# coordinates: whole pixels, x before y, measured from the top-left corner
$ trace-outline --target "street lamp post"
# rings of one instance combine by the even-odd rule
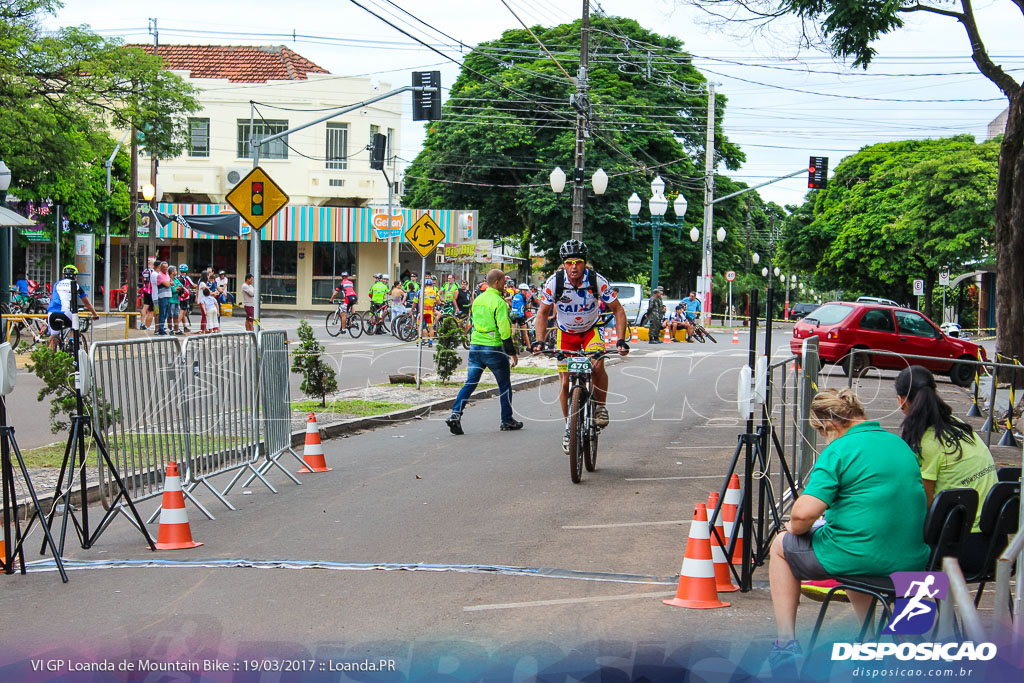
[[[702,300],[703,312],[705,318],[704,325],[710,325],[711,310],[711,290],[712,244],[710,229],[710,224],[706,221],[703,238],[702,273],[698,286],[699,295]],[[715,233],[715,237],[719,243],[723,242],[726,236],[725,228],[719,227]],[[701,233],[694,227],[690,232],[691,240],[695,242],[701,237]],[[706,219],[710,216],[706,210]]]
[[[560,167],[556,167],[550,174],[549,179],[549,183],[551,188],[554,193],[559,194],[564,190],[567,178],[565,173]],[[595,195],[603,195],[607,187],[608,181],[608,177],[606,173],[602,168],[598,168],[594,173],[592,177],[592,187]],[[579,177],[574,178],[574,191],[574,198],[578,187],[580,190],[580,204],[585,196],[582,192],[583,184],[582,169],[579,169]],[[570,236],[575,239],[581,239],[582,235],[582,224],[578,236],[574,231]]]
[[[1,227],[0,232],[0,302],[5,304],[9,303],[11,278],[12,241],[13,229],[9,227]],[[11,171],[4,162],[0,160],[0,206],[4,206],[6,202],[7,192],[10,186],[12,178]]]
[[[790,284],[792,281],[794,288],[798,277],[794,274],[789,276],[789,279],[783,278],[786,279],[786,291],[784,315],[785,320],[789,321],[790,303]]]
[[[634,191],[627,203],[631,221],[631,228],[634,239],[636,227],[651,227],[653,239],[653,248],[651,286],[652,292],[658,285],[658,280],[661,230],[665,227],[676,228],[677,232],[677,239],[681,239],[681,234],[683,226],[683,217],[687,208],[687,201],[682,194],[678,195],[673,205],[676,215],[676,220],[667,222],[663,219],[668,206],[668,202],[664,195],[665,182],[658,175],[651,183],[652,196],[648,202],[648,206],[651,214],[651,220],[642,222],[637,219],[642,206],[642,200]]]

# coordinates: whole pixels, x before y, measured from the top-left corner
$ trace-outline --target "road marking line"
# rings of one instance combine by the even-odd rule
[[[572,598],[512,603],[468,606],[463,607],[463,611],[476,611],[519,608],[524,607],[530,607],[562,605],[637,599],[649,599],[675,596],[677,592],[656,592],[583,598]]]
[[[672,525],[688,523],[688,520],[669,520],[667,521],[639,522],[623,523],[615,523],[592,525],[565,525],[560,528],[570,530],[600,529],[644,526],[667,525]]]
[[[700,479],[713,478],[721,478],[721,475],[694,475],[690,476],[674,476],[660,477],[638,478],[626,478],[625,481],[652,481],[675,480]]]

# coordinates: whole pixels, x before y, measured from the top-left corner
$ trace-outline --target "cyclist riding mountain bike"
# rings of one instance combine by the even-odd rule
[[[446,281],[441,287],[439,292],[444,314],[455,315],[458,310],[457,298],[459,289],[453,274],[449,274]]]
[[[64,277],[54,285],[47,313],[47,323],[50,331],[47,345],[51,351],[56,350],[59,335],[62,330],[73,328],[71,307],[73,286],[86,309],[90,310],[93,321],[99,319],[98,314],[82,288],[71,280],[77,273],[77,268],[69,265],[64,268],[62,273]]]
[[[557,329],[556,346],[558,350],[591,352],[604,349],[604,345],[596,328],[600,312],[598,302],[603,301],[615,316],[618,354],[624,356],[628,354],[630,345],[624,340],[627,324],[625,311],[615,297],[608,280],[586,265],[587,246],[579,240],[571,239],[560,246],[559,253],[564,269],[555,272],[541,287],[541,305],[535,317],[535,341],[531,346],[531,351],[536,354],[543,349],[549,318],[554,314]],[[610,424],[606,404],[608,377],[602,360],[593,364],[592,376],[596,406],[595,421],[602,428]],[[560,367],[560,390],[559,399],[566,422],[566,432],[563,438],[563,449],[568,453],[569,441],[567,402],[569,378],[565,369]]]
[[[340,282],[330,297],[330,302],[333,302],[336,296],[340,293],[344,296],[343,301],[340,306],[342,318],[341,323],[340,333],[345,334],[348,328],[348,311],[353,308],[356,303],[358,298],[356,289],[351,277],[348,272],[342,272]]]

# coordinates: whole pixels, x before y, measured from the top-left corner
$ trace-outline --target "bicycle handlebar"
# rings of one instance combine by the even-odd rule
[[[543,349],[540,354],[553,356],[560,361],[568,357],[587,357],[597,361],[602,360],[607,354],[607,350],[603,349],[599,351],[588,352],[582,351],[571,351],[552,349]]]

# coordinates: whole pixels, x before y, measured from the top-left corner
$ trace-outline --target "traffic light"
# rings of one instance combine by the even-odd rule
[[[252,182],[251,185],[252,198],[251,203],[251,212],[253,216],[262,216],[264,212],[264,182]]]
[[[818,157],[812,156],[809,161],[808,174],[808,188],[813,189],[825,189],[827,186],[828,162],[828,157]]]
[[[441,84],[440,71],[431,71],[427,72],[412,72],[412,85],[436,88],[435,92],[413,91],[413,121],[428,120],[438,120],[442,119],[440,88]]]
[[[387,136],[377,133],[372,136],[371,147],[370,168],[376,170],[383,170],[385,162],[385,158],[387,143]]]

